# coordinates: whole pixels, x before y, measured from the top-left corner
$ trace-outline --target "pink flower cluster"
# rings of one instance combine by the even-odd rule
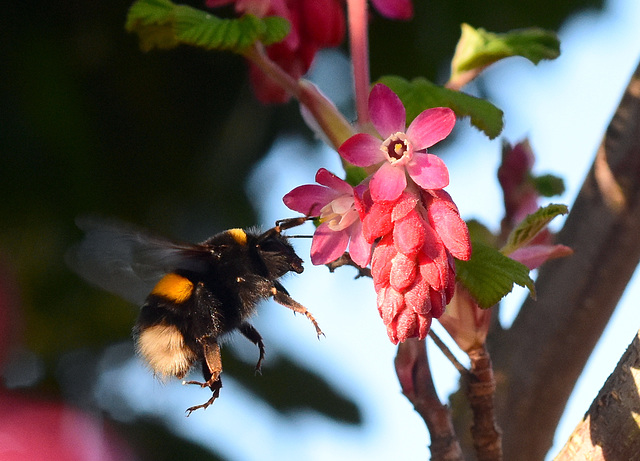
[[[318,50],[325,48],[338,47],[344,39],[346,26],[344,7],[342,0],[206,0],[206,4],[210,9],[232,4],[238,14],[252,14],[258,17],[279,16],[288,20],[291,25],[291,31],[282,42],[271,45],[266,50],[269,58],[295,79],[302,77],[309,69]],[[262,103],[284,103],[291,97],[279,83],[270,79],[256,66],[250,63],[249,68],[250,79],[257,97]],[[381,15],[393,20],[408,20],[414,15],[411,0],[372,0],[373,5]]]
[[[292,209],[311,216],[318,216],[321,224],[314,235],[311,254],[313,264],[323,264],[335,260],[349,247],[351,257],[361,268],[370,264],[377,297],[377,305],[391,341],[397,343],[413,337],[423,338],[427,335],[433,317],[438,318],[453,295],[455,284],[454,258],[465,260],[470,257],[471,249],[467,228],[450,196],[443,189],[449,182],[448,169],[437,156],[427,153],[427,148],[448,136],[456,122],[454,112],[447,108],[426,109],[405,129],[406,118],[405,109],[397,95],[384,85],[378,84],[372,89],[369,99],[369,113],[372,123],[382,139],[369,133],[359,133],[348,139],[339,149],[341,156],[351,164],[366,168],[373,173],[355,189],[325,170],[319,170],[316,179],[320,185],[299,186],[284,197],[285,204]]]

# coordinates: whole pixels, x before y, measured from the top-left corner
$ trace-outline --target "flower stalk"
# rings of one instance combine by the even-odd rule
[[[258,42],[244,55],[267,76],[277,83],[289,94],[300,102],[312,116],[322,133],[335,150],[347,139],[354,134],[353,128],[332,102],[311,83],[303,79],[296,79],[286,72],[276,63],[270,59],[262,45]]]
[[[369,124],[368,99],[370,83],[369,57],[368,42],[368,15],[367,0],[347,0],[350,46],[353,69],[357,119],[360,127],[364,127]]]

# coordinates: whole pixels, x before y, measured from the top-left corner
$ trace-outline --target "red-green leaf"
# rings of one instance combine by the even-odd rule
[[[557,216],[567,214],[568,210],[567,206],[560,204],[551,204],[536,211],[529,215],[512,231],[507,240],[506,244],[500,251],[507,256],[517,249],[526,245],[543,229],[547,226],[549,222]]]

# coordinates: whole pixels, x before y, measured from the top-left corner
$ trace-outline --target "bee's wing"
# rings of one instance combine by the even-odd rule
[[[65,256],[65,260],[71,269],[89,282],[101,288],[118,295],[131,302],[141,304],[160,278],[167,273],[179,269],[195,271],[205,271],[208,256],[208,251],[199,245],[177,243],[167,239],[150,235],[131,226],[116,222],[93,218],[79,218],[76,225],[85,232],[84,240],[69,249]]]

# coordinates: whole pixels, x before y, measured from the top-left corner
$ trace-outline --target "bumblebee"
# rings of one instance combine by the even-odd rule
[[[210,388],[212,395],[207,402],[187,408],[187,416],[199,408],[206,409],[219,395],[222,385],[220,376],[222,369],[220,338],[237,330],[259,348],[259,356],[256,366],[258,372],[265,356],[265,347],[261,335],[248,321],[261,300],[270,298],[297,313],[303,314],[313,323],[318,337],[323,334],[316,321],[303,305],[294,300],[278,280],[288,272],[302,273],[302,263],[283,231],[301,224],[310,218],[301,217],[278,221],[275,226],[263,233],[240,229],[231,229],[217,234],[199,244],[177,243],[117,224],[87,219],[78,222],[78,226],[85,231],[85,239],[67,253],[67,261],[74,270],[90,282],[133,301],[139,301],[141,291],[146,293],[133,333],[137,353],[144,359],[156,376],[165,379],[173,376],[183,379],[194,365],[200,364],[204,380],[184,382]]]

